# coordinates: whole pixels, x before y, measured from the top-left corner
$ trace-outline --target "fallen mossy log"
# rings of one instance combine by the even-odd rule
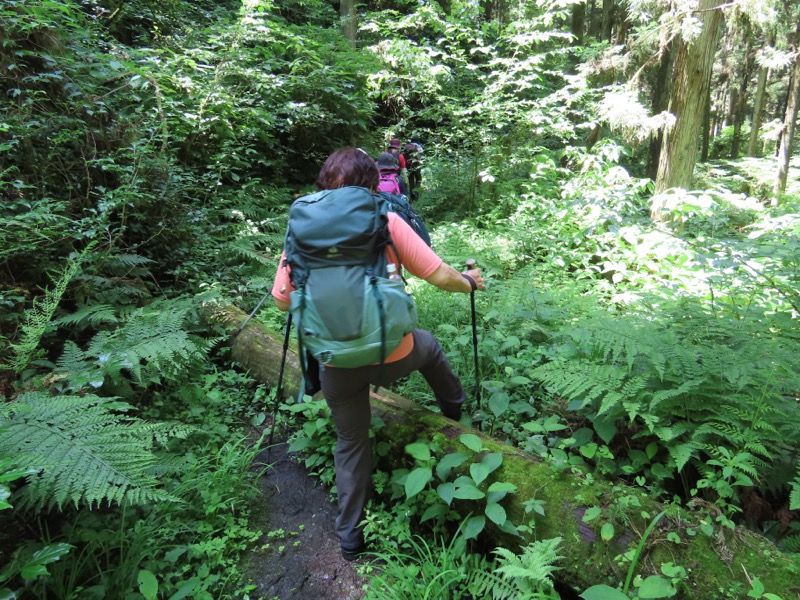
[[[517,538],[494,528],[486,532],[493,543],[513,548],[537,539],[561,538],[558,580],[580,592],[593,585],[604,584],[614,587],[626,578],[631,561],[616,559],[619,555],[636,548],[650,522],[664,507],[653,500],[641,489],[567,468],[558,468],[502,442],[444,418],[397,395],[382,390],[372,396],[372,409],[385,423],[375,438],[400,449],[418,440],[440,440],[447,451],[466,449],[456,438],[466,432],[479,434],[487,451],[503,453],[503,465],[493,474],[497,480],[513,483],[518,490],[504,499],[503,504],[509,519],[516,524],[528,523],[535,515],[535,531]],[[771,542],[741,527],[731,530],[714,521],[713,506],[706,511],[692,512],[672,507],[647,539],[634,571],[643,576],[660,573],[660,566],[668,563],[685,568],[687,575],[675,598],[709,599],[747,598],[751,580],[758,578],[767,592],[788,600],[800,600],[800,561],[779,551]],[[260,381],[275,384],[280,369],[283,336],[253,321],[230,341],[232,357]],[[227,306],[215,306],[208,310],[207,319],[235,331],[247,316],[237,309]],[[289,347],[284,375],[284,390],[288,396],[296,394],[299,387],[300,373],[296,353]],[[402,451],[388,453],[381,461],[396,461],[380,465],[384,469],[413,466],[413,460]],[[534,499],[541,502],[544,516],[525,512],[525,502]],[[607,522],[614,526],[612,540],[603,541],[599,530]],[[586,523],[583,518],[587,511],[596,512],[600,514]],[[713,534],[701,533],[712,525]]]

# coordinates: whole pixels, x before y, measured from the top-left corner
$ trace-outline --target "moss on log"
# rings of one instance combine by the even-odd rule
[[[554,466],[468,427],[457,424],[386,390],[372,396],[372,409],[387,424],[377,432],[377,441],[385,441],[399,448],[421,439],[438,439],[447,450],[465,450],[457,438],[467,432],[479,435],[487,451],[503,453],[503,464],[495,473],[496,479],[516,484],[517,492],[506,497],[503,503],[510,521],[518,524],[530,522],[532,513],[526,514],[524,503],[535,498],[543,503],[544,516],[535,515],[535,531],[518,539],[494,528],[487,532],[494,543],[513,548],[537,539],[562,537],[559,581],[580,592],[593,585],[604,584],[614,586],[625,579],[630,562],[614,560],[621,554],[637,546],[650,521],[664,508],[642,490],[619,481],[596,478],[584,472]],[[731,530],[714,521],[713,510],[690,512],[673,506],[649,536],[636,568],[637,575],[659,574],[660,565],[668,562],[685,568],[689,576],[675,597],[698,600],[745,599],[751,587],[749,580],[757,577],[769,593],[778,595],[785,600],[800,600],[800,561],[795,557],[781,553],[771,542],[741,527]],[[275,384],[280,367],[283,336],[253,321],[230,341],[232,357],[260,381]],[[209,321],[226,326],[235,332],[247,315],[230,306],[214,306],[206,313]],[[284,389],[288,395],[296,394],[301,379],[296,353],[290,348],[284,374]],[[604,523],[612,523],[616,534],[608,543],[601,539],[600,529]],[[713,535],[707,535],[700,531],[701,514],[713,525]],[[404,467],[411,467],[411,459],[402,452],[392,452],[386,460],[408,460]],[[582,521],[586,510],[600,508],[600,515],[587,522]]]

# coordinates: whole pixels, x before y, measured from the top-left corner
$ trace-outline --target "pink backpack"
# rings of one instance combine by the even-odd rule
[[[393,169],[391,170],[388,169],[379,171],[379,183],[377,187],[377,191],[400,195],[401,191],[397,179],[397,172]]]

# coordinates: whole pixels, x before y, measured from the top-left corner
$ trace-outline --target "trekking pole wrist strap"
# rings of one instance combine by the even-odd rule
[[[478,289],[477,284],[473,278],[469,275],[462,273],[462,277],[468,281],[471,287],[471,291],[474,291]]]

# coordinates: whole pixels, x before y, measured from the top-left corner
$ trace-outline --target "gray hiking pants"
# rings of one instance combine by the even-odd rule
[[[464,389],[441,348],[430,332],[416,328],[413,333],[415,346],[409,355],[396,362],[357,368],[322,368],[320,374],[322,389],[337,430],[337,441],[334,457],[339,509],[335,529],[343,549],[354,550],[363,546],[363,533],[358,524],[364,519],[364,508],[371,492],[372,465],[369,432],[371,417],[369,397],[370,384],[386,385],[418,369],[431,388],[444,416],[458,420],[461,414],[461,406],[465,398]]]

